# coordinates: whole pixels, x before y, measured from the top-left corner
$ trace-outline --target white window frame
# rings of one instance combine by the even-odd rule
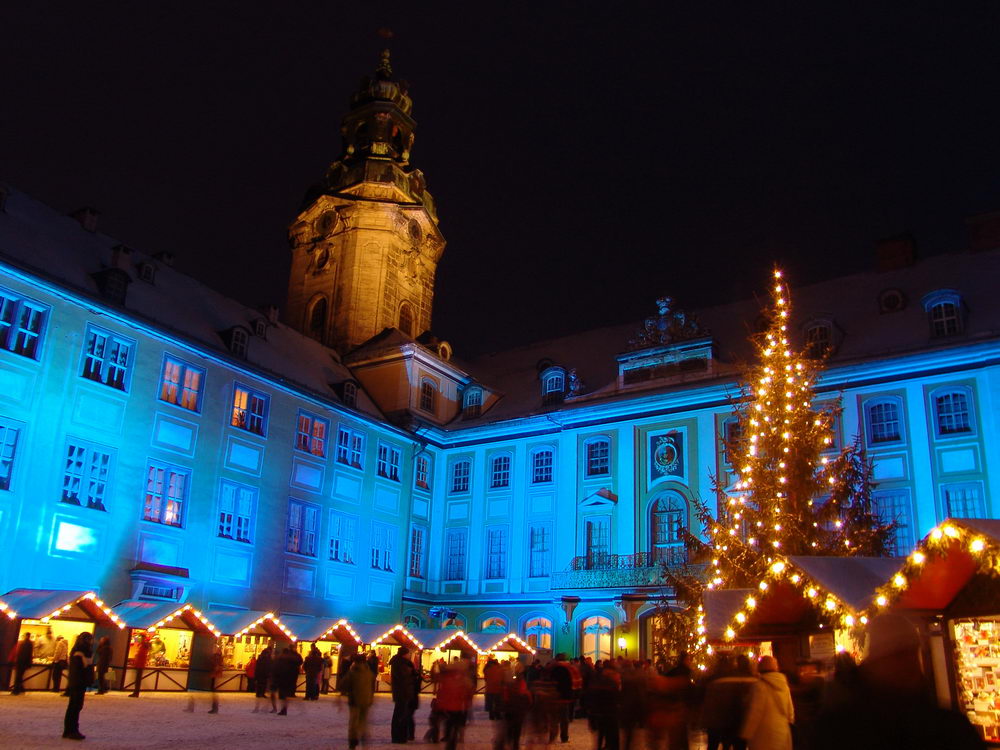
[[[468,528],[464,527],[446,529],[442,576],[445,581],[459,581],[466,579],[468,562]]]
[[[533,615],[525,621],[524,630],[524,640],[531,646],[535,648],[551,649],[553,634],[553,624],[550,618],[540,615]]]
[[[531,484],[535,485],[540,484],[547,484],[553,482],[554,478],[555,464],[555,452],[553,448],[548,446],[533,448],[530,454],[531,458]],[[547,463],[542,457],[548,455]]]
[[[344,404],[350,407],[355,407],[357,402],[357,385],[351,381],[344,381],[342,389],[342,399]]]
[[[463,396],[463,415],[472,419],[481,415],[483,399],[483,388],[476,386],[467,388]]]
[[[509,534],[507,526],[488,526],[486,530],[484,542],[484,579],[494,580],[506,578],[509,546]]]
[[[583,537],[583,547],[586,569],[603,569],[611,558],[613,548],[612,537],[611,516],[606,514],[585,517],[582,527]]]
[[[864,401],[863,406],[864,423],[867,442],[869,446],[873,447],[889,445],[899,445],[905,443],[905,412],[902,398],[895,396],[881,396],[871,398]],[[896,410],[895,422],[898,426],[897,434],[893,436],[876,438],[874,428],[876,424],[872,413],[875,408],[892,405]],[[889,420],[880,420],[877,424],[883,424]]]
[[[330,421],[305,410],[299,409],[296,420],[296,426],[295,449],[322,459],[326,457],[330,431]]]
[[[439,386],[431,378],[423,377],[420,382],[418,406],[420,410],[432,414],[436,414],[437,397]]]
[[[218,537],[253,545],[258,495],[258,488],[223,479],[220,482],[218,505]]]
[[[905,556],[909,554],[915,544],[914,533],[914,516],[912,496],[910,488],[898,488],[875,490],[872,494],[872,503],[873,511],[879,518],[882,523],[889,523],[896,522],[897,526],[887,552],[895,556]]]
[[[396,543],[395,544],[396,528],[387,524],[373,521],[372,525],[370,551],[370,565],[372,569],[392,572],[395,568],[395,562],[394,558]]]
[[[179,358],[165,353],[161,370],[159,393],[158,397],[160,401],[165,402],[194,413],[200,413],[202,406],[202,397],[205,385],[206,369],[195,366]]]
[[[611,441],[609,437],[605,436],[600,436],[587,439],[584,443],[584,472],[586,477],[610,476],[611,460]],[[606,446],[606,453],[602,456],[596,453],[597,446],[602,445]],[[603,471],[601,468],[603,464]]]
[[[39,360],[46,327],[51,311],[51,307],[0,286],[0,349],[35,361]]]
[[[191,477],[190,469],[155,461],[147,462],[142,519],[145,521],[183,529],[190,491]]]
[[[331,509],[330,516],[329,542],[328,549],[328,560],[344,564],[354,565],[358,524],[358,517]]]
[[[547,577],[551,575],[552,523],[547,523],[530,524],[528,531],[528,578],[534,578]]]
[[[506,489],[511,486],[513,459],[512,454],[505,452],[492,456],[490,460],[490,480],[489,487],[491,490],[500,489]]]
[[[266,437],[269,407],[269,396],[264,392],[238,382],[234,383],[231,409],[230,426],[261,437]]]
[[[128,392],[136,351],[136,342],[93,324],[87,324],[85,331],[83,358],[81,377],[124,392]]]
[[[285,552],[311,558],[316,558],[318,544],[320,520],[320,507],[315,504],[289,496],[288,510],[286,520],[286,539]]]
[[[365,437],[365,433],[340,424],[337,435],[337,460],[340,464],[363,470]]]
[[[381,477],[394,481],[399,482],[400,476],[401,450],[393,445],[380,441],[379,440],[377,452],[377,474]]]
[[[13,479],[17,456],[17,444],[23,430],[23,424],[0,417],[0,491],[10,491],[14,483]]]
[[[976,417],[972,389],[966,386],[945,386],[933,390],[930,395],[935,436],[942,439],[968,437],[975,434]],[[943,419],[952,419],[962,411],[942,411],[942,401],[949,398],[953,400],[956,395],[963,398],[965,402],[965,411],[966,429],[942,429]]]
[[[943,517],[968,518],[986,518],[988,513],[986,499],[982,482],[976,481],[945,483],[941,485],[941,505]],[[955,497],[953,501],[962,503],[961,514],[954,513],[956,509],[953,505],[952,493],[962,497]],[[967,514],[968,506],[971,502],[976,504],[972,514]],[[974,497],[968,497],[969,490],[974,490]]]
[[[420,525],[412,525],[410,531],[410,549],[408,565],[408,577],[421,579],[425,578],[426,572],[426,560],[427,528]]]
[[[106,503],[109,492],[115,455],[114,449],[69,436],[64,449],[63,459],[61,502],[79,507],[102,511],[107,511]]]
[[[415,488],[429,491],[432,466],[431,458],[427,455],[418,455],[414,460],[414,484]]]
[[[449,494],[463,494],[469,492],[471,488],[472,460],[468,458],[463,458],[454,461],[451,467],[449,489]],[[464,467],[460,472],[459,467]]]

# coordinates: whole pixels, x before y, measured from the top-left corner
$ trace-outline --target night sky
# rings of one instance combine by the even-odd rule
[[[375,31],[389,26],[395,76],[409,81],[418,125],[412,163],[426,174],[448,243],[437,277],[434,330],[465,355],[649,315],[654,297],[666,293],[690,308],[760,291],[773,261],[783,262],[794,285],[871,267],[877,238],[911,230],[924,256],[966,246],[965,216],[1000,208],[1000,2],[938,3],[699,2],[677,3],[343,3],[329,2],[31,2],[5,5],[0,31],[0,179],[66,212],[87,204],[102,211],[101,229],[142,252],[171,251],[180,268],[247,304],[283,303],[289,257],[285,233],[306,189],[340,153],[338,126],[361,76],[373,71],[384,42]]]

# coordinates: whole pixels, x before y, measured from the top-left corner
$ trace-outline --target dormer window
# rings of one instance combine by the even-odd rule
[[[961,295],[955,290],[946,289],[933,292],[925,296],[923,300],[924,308],[927,313],[932,336],[936,338],[952,336],[962,333],[964,326]]]
[[[805,331],[805,356],[811,359],[821,359],[825,357],[832,351],[833,341],[832,325],[827,321],[814,321],[809,324]]]
[[[253,321],[253,329],[255,337],[266,338],[267,322],[264,318],[259,318]]]
[[[357,398],[357,387],[355,383],[351,381],[346,381],[343,383],[342,398],[345,405],[353,407],[356,406]]]
[[[132,281],[127,272],[119,268],[106,268],[92,275],[102,297],[114,304],[125,305],[128,284]]]
[[[480,416],[482,407],[483,393],[482,389],[477,386],[467,388],[463,396],[463,415],[467,418],[474,418]]]
[[[557,366],[553,366],[546,369],[541,373],[542,393],[542,398],[543,404],[561,403],[564,398],[566,389],[566,371],[561,367]]]
[[[227,347],[234,356],[241,358],[246,358],[248,352],[249,338],[249,333],[244,327],[236,326],[223,333],[223,337]]]
[[[421,381],[420,392],[419,408],[423,411],[431,414],[435,414],[436,406],[437,385],[429,379],[425,378]]]
[[[154,284],[155,280],[156,268],[152,263],[139,263],[138,270],[139,279],[144,282],[150,284]]]

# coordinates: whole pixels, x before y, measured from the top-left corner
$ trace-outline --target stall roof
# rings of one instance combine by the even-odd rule
[[[416,650],[425,649],[425,644],[416,636],[414,632],[399,624],[389,626],[376,624],[352,624],[354,631],[361,639],[363,643],[371,645],[397,645]]]
[[[123,620],[125,625],[134,629],[154,630],[163,627],[176,627],[173,620],[180,620],[188,629],[217,636],[222,633],[207,616],[191,604],[180,604],[169,602],[158,602],[130,600],[116,605],[112,611]]]
[[[44,620],[57,618],[92,621],[107,626],[126,627],[116,613],[110,608],[92,591],[35,589],[22,588],[9,591],[0,598],[0,611],[12,618],[17,617]]]
[[[450,638],[454,631],[448,630],[425,628],[414,628],[409,631],[423,644],[422,649],[435,649],[439,643]]]
[[[267,635],[281,640],[292,641],[299,640],[296,636],[280,619],[275,613],[255,610],[241,610],[227,611],[219,610],[211,612],[208,615],[216,624],[222,634],[237,637],[249,634],[258,635]]]
[[[508,633],[497,638],[497,634],[479,634],[484,636],[488,636],[492,642],[486,650],[490,652],[511,652],[535,654],[537,650],[513,632]]]
[[[314,617],[299,615],[283,615],[280,620],[296,635],[298,640],[306,642],[327,641],[358,645],[362,645],[362,640],[347,620],[343,618],[338,619],[326,617]]]
[[[470,635],[461,630],[453,631],[438,643],[436,647],[443,650],[463,650],[474,651],[478,653],[485,653],[485,651],[474,641]]]
[[[706,634],[709,641],[722,641],[725,633],[736,613],[742,609],[747,598],[755,594],[755,590],[748,588],[734,589],[706,590],[703,594],[704,624],[706,629]]]
[[[903,558],[805,556],[792,556],[786,559],[808,576],[817,584],[857,612],[861,612],[870,604],[877,589],[891,579],[903,562]]]

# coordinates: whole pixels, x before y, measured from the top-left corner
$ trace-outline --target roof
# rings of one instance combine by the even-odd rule
[[[361,639],[363,643],[368,644],[396,645],[419,650],[427,646],[411,631],[400,624],[390,626],[375,624],[352,624],[354,631]]]
[[[117,615],[92,591],[69,590],[30,589],[22,588],[9,591],[0,598],[0,611],[7,613],[11,617],[18,617],[28,619],[62,619],[92,621],[106,626],[123,626]]]
[[[157,258],[133,249],[123,268],[133,280],[127,291],[125,311],[141,320],[152,322],[165,333],[193,343],[220,356],[231,358],[219,333],[241,325],[252,333],[254,321],[267,321],[265,337],[251,336],[245,364],[260,370],[262,375],[289,382],[332,402],[338,399],[331,386],[353,378],[348,368],[342,364],[334,351],[281,323],[268,322],[266,314],[224,296]],[[122,242],[102,233],[86,231],[79,222],[16,190],[11,191],[0,214],[0,257],[42,278],[49,278],[95,299],[100,299],[93,273],[112,266],[114,248]],[[380,418],[381,412],[362,390],[358,390],[358,410]],[[156,268],[154,284],[139,280],[137,266],[147,262]]]
[[[223,635],[242,635],[246,634],[261,635],[267,635],[282,640],[297,640],[297,635],[292,631],[272,612],[252,610],[242,610],[228,611],[218,610],[207,613],[207,615]]]
[[[187,629],[217,636],[222,634],[216,627],[201,611],[196,609],[190,604],[179,604],[175,602],[159,602],[128,600],[117,605],[111,609],[124,623],[128,628],[149,630],[164,627],[170,628]]]
[[[868,607],[877,589],[891,579],[904,560],[898,558],[803,556],[792,556],[787,559],[821,587],[858,612]]]

